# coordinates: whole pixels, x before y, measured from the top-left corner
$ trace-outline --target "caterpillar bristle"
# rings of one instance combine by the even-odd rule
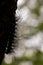
[[[9,30],[9,36],[8,39],[9,39],[8,42],[9,42],[7,46],[6,52],[5,52],[7,54],[13,52],[13,50],[17,46],[15,44],[17,44],[14,41],[16,41],[16,39],[15,38],[17,38],[17,34],[16,33],[17,32],[17,28],[15,26],[17,26],[17,23],[14,23],[12,24],[11,22],[10,25],[11,25]],[[11,27],[11,26],[13,26]],[[15,21],[16,22],[16,21]]]

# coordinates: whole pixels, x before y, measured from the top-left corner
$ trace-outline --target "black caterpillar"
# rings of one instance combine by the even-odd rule
[[[12,51],[12,46],[13,44],[14,48],[16,47],[15,43],[14,43],[16,35],[15,36],[16,31],[15,31],[17,23],[16,25],[16,23],[17,19],[16,21],[16,15],[15,17],[17,6],[17,0],[0,0],[0,65],[1,65],[2,61],[4,58],[4,54],[6,53],[7,54],[12,52],[13,50]]]

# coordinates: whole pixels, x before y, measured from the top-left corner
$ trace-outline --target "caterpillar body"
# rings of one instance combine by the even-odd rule
[[[16,46],[15,43],[14,44],[15,38],[16,36],[17,38],[16,34],[16,30],[15,32],[17,24],[16,23],[17,21],[15,16],[17,7],[17,0],[1,0],[0,3],[0,65],[1,65],[2,61],[4,58],[4,54],[6,53],[7,54],[12,52],[13,50],[13,45],[15,49]]]

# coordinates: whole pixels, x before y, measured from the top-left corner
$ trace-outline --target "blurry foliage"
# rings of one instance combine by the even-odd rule
[[[28,26],[27,24],[27,27],[25,23],[19,27],[19,38],[26,39],[28,39],[35,35],[39,32],[41,32],[39,31],[43,32],[43,22],[41,23],[39,23],[36,27],[32,26]]]
[[[33,13],[37,15],[38,17],[40,15],[39,11],[39,7],[37,7],[31,10],[32,12]]]
[[[38,31],[43,31],[43,23],[39,23],[39,25],[37,27]]]
[[[3,62],[2,65],[19,65],[19,63],[23,61],[23,62],[26,61],[24,62],[28,61],[32,61],[33,65],[43,65],[43,53],[41,53],[38,49],[35,55],[34,53],[34,57],[33,55],[30,59],[29,57],[23,56],[20,58],[15,58],[15,60],[11,63],[13,64],[7,64]]]
[[[42,5],[43,7],[43,0],[37,0],[37,5],[34,9],[30,10],[33,11],[31,12],[37,15],[38,16],[40,16],[40,14],[39,10]]]
[[[36,54],[35,55],[34,59],[33,60],[33,65],[43,65],[43,53],[42,53],[38,50]]]

